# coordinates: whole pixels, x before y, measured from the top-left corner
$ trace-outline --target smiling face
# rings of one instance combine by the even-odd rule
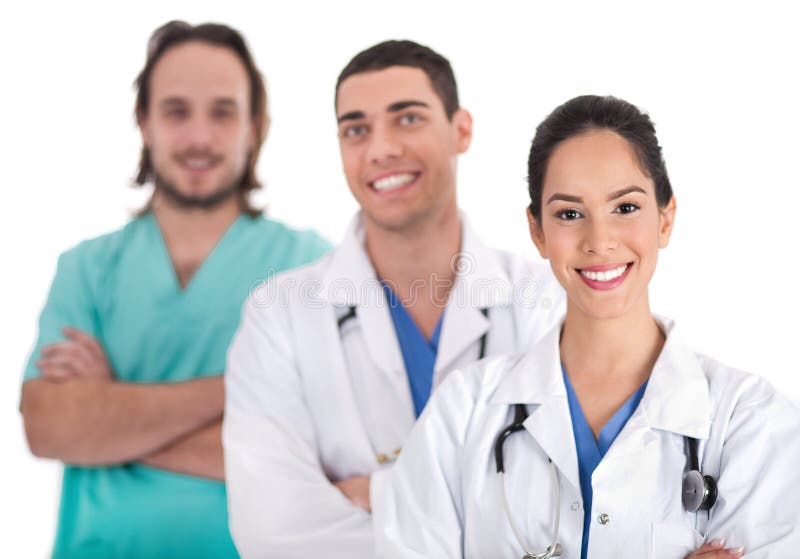
[[[637,311],[649,313],[648,284],[655,270],[659,248],[667,247],[676,210],[673,197],[665,208],[658,208],[653,181],[643,171],[630,144],[619,135],[609,130],[592,130],[565,140],[554,149],[547,164],[542,193],[542,214],[539,222],[529,213],[532,238],[543,257],[549,259],[553,271],[567,293],[569,310],[597,318],[613,318]]]
[[[144,143],[148,149],[156,177],[156,188],[174,202],[186,207],[213,207],[235,193],[245,171],[249,155],[255,145],[256,133],[250,114],[249,80],[244,65],[232,50],[198,41],[189,41],[169,49],[155,65],[149,86],[150,99],[147,113],[138,117]]]
[[[360,205],[367,220],[379,228],[400,231],[417,226],[449,211],[456,212],[455,180],[457,155],[467,150],[471,139],[471,116],[461,108],[448,120],[443,104],[423,70],[404,66],[392,66],[386,69],[356,74],[345,79],[338,88],[337,113],[340,148],[344,170],[350,189]]]

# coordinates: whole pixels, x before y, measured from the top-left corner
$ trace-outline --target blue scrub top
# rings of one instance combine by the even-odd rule
[[[583,412],[565,369],[562,363],[562,372],[567,392],[569,408],[578,457],[580,481],[584,512],[584,521],[581,550],[581,559],[586,559],[588,547],[591,518],[593,493],[592,486],[592,474],[637,407],[645,391],[647,381],[628,399],[600,431],[598,440],[596,440]]]
[[[403,357],[412,395],[416,418],[421,414],[430,396],[432,386],[434,369],[438,348],[442,322],[444,313],[440,317],[429,341],[423,335],[394,292],[385,282],[381,282],[387,301],[399,344]]]

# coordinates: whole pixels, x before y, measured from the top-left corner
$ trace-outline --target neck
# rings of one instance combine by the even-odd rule
[[[241,213],[238,201],[234,198],[211,209],[189,209],[178,207],[158,195],[153,201],[153,212],[160,229],[180,287],[186,287],[196,271],[202,264],[231,225]]]
[[[387,230],[365,218],[365,244],[368,255],[379,278],[388,283],[396,292],[401,301],[414,303],[405,305],[409,313],[424,335],[429,338],[435,328],[456,276],[455,258],[461,247],[461,220],[454,202],[451,207],[435,217],[408,230]]]
[[[620,387],[632,383],[639,385],[647,379],[663,346],[664,336],[651,313],[646,294],[636,307],[622,316],[611,318],[598,318],[585,314],[569,301],[560,343],[561,358],[571,379],[597,380],[610,385],[619,380]]]
[[[241,212],[238,199],[234,197],[211,209],[202,209],[196,208],[188,209],[177,206],[171,202],[165,197],[156,193],[153,203],[153,213],[168,244],[174,246],[201,245],[211,241],[215,244],[233,222],[237,219]]]

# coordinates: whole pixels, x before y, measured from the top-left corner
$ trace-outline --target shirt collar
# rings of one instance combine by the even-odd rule
[[[485,308],[513,304],[513,286],[510,276],[503,266],[497,251],[491,249],[482,242],[470,225],[465,215],[460,213],[462,228],[462,244],[457,263],[457,276],[449,298],[458,297],[456,303],[473,308]],[[382,288],[365,248],[364,218],[360,210],[352,219],[340,244],[331,256],[331,260],[322,278],[320,295],[338,306],[355,306],[369,304],[384,297]]]
[[[710,403],[708,382],[695,354],[682,342],[673,321],[662,317],[654,316],[667,338],[655,364],[640,404],[645,412],[649,425],[653,428],[702,439],[708,437],[710,430]],[[554,397],[566,397],[566,391],[561,374],[559,344],[562,321],[544,335],[505,375],[490,398],[490,404],[541,404]]]

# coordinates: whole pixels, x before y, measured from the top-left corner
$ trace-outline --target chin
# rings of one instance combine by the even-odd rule
[[[634,306],[627,298],[623,297],[607,298],[609,299],[601,301],[595,300],[589,300],[585,297],[580,297],[576,298],[570,298],[574,305],[584,315],[591,318],[601,320],[617,319],[625,316],[633,310]]]

